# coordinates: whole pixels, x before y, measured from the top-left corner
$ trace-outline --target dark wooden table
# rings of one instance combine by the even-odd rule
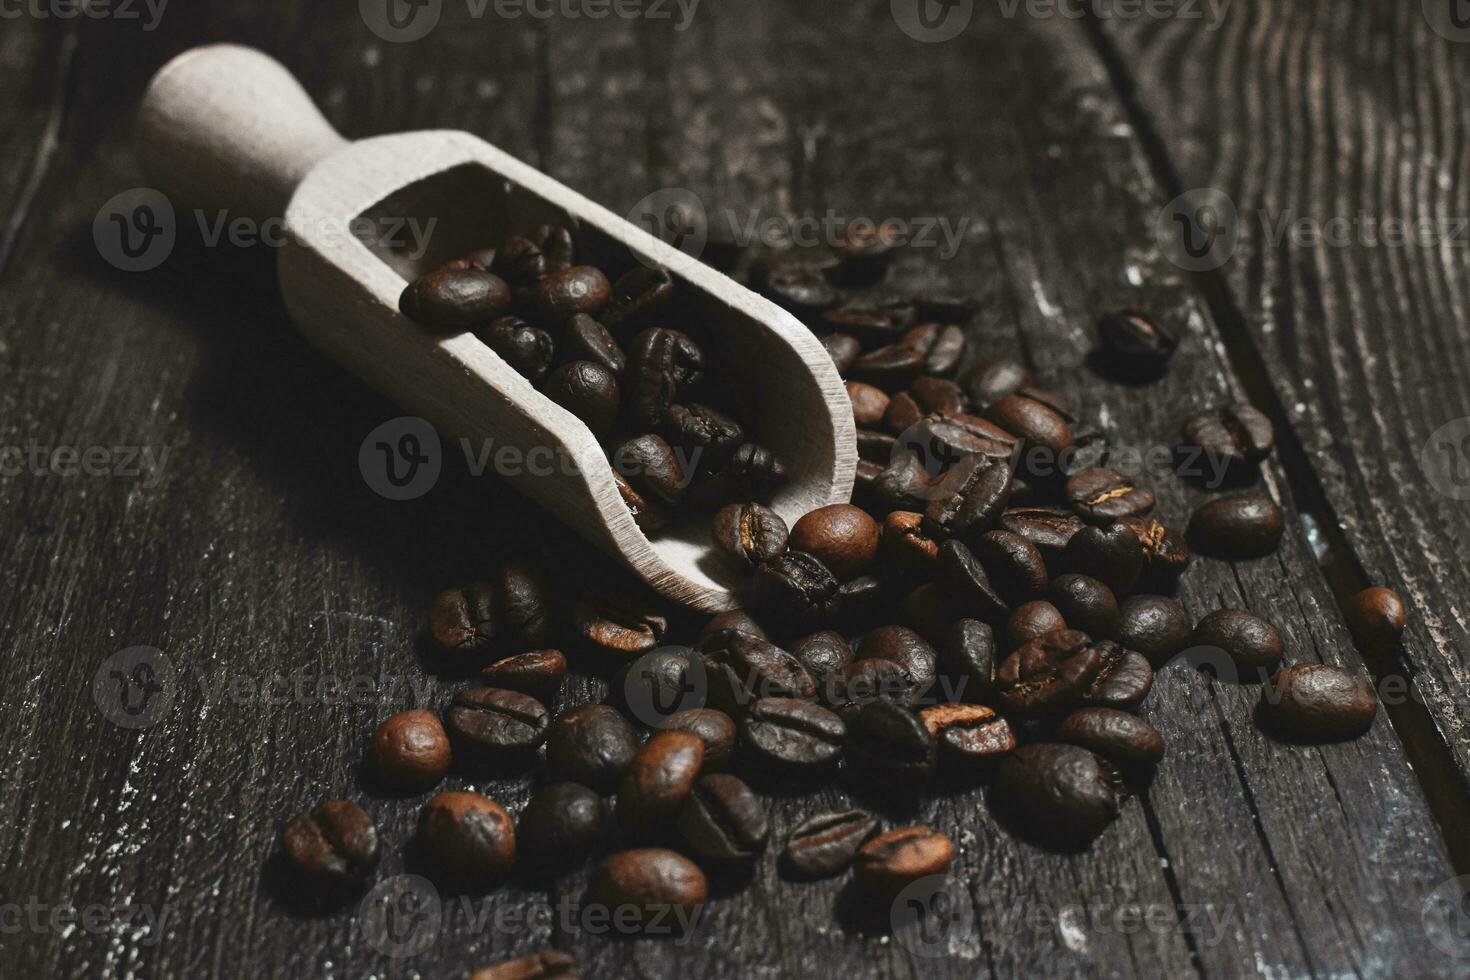
[[[549,944],[576,952],[593,976],[1452,976],[1470,971],[1465,911],[1470,661],[1470,513],[1457,490],[1470,413],[1467,242],[1470,33],[1406,0],[1238,0],[1220,13],[1182,2],[1171,16],[1035,16],[1053,8],[963,0],[949,12],[970,22],[950,41],[920,41],[898,27],[905,0],[704,1],[682,31],[676,5],[667,18],[507,17],[454,0],[422,41],[392,44],[370,32],[354,3],[219,1],[168,6],[156,23],[141,3],[80,20],[34,4],[1,22],[0,169],[0,539],[6,543],[0,592],[0,976],[447,976]],[[972,336],[982,355],[1017,353],[1127,445],[1168,445],[1186,411],[1244,395],[1274,416],[1282,445],[1263,477],[1294,519],[1281,553],[1261,562],[1195,564],[1180,593],[1191,614],[1244,605],[1281,625],[1294,660],[1336,662],[1378,680],[1388,708],[1364,739],[1320,748],[1281,745],[1252,724],[1258,691],[1177,667],[1161,672],[1145,711],[1170,742],[1155,783],[1086,854],[1050,854],[1000,829],[978,792],[928,798],[912,816],[953,830],[975,925],[948,937],[945,957],[916,956],[846,884],[787,882],[768,854],[746,888],[718,898],[690,943],[596,937],[539,913],[580,895],[585,878],[511,885],[476,903],[445,902],[438,941],[414,958],[384,956],[351,912],[304,912],[267,860],[287,816],[333,794],[365,799],[388,839],[384,875],[400,873],[418,801],[367,796],[356,772],[364,739],[391,710],[438,703],[456,683],[423,670],[424,607],[435,590],[526,546],[582,563],[582,550],[523,502],[453,466],[427,497],[401,504],[376,496],[357,473],[358,444],[396,409],[320,358],[292,332],[272,283],[272,248],[206,248],[186,234],[158,269],[128,274],[101,260],[92,225],[104,201],[144,182],[129,149],[129,118],[152,71],[181,49],[224,39],[258,46],[287,63],[347,136],[436,127],[468,129],[620,211],[659,188],[687,188],[719,213],[933,218],[963,230],[958,250],[910,248],[899,275],[971,290],[985,301]],[[1095,315],[1123,305],[1147,309],[1186,337],[1167,379],[1147,388],[1108,383],[1088,366]],[[151,728],[116,726],[93,696],[94,673],[119,649],[158,648],[176,669],[168,708]],[[1163,254],[1154,229],[1176,195],[1213,187],[1238,213],[1234,248],[1185,271]],[[1411,608],[1402,651],[1365,659],[1344,630],[1339,599],[1370,582],[1398,588]],[[1161,476],[1160,514],[1180,524],[1203,493]],[[774,836],[781,840],[812,799],[774,798]],[[1420,221],[1431,233],[1406,243],[1371,235],[1389,221]],[[522,782],[476,783],[514,810],[525,802]],[[63,447],[97,448],[90,474],[71,473]],[[603,694],[599,678],[568,684],[563,704]],[[145,449],[163,465],[138,474],[132,455]],[[1295,230],[1352,226],[1327,242]]]

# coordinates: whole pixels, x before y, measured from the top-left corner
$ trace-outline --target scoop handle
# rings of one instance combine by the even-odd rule
[[[229,211],[232,216],[260,221],[282,217],[297,186],[315,164],[346,145],[289,70],[265,53],[243,46],[222,44],[194,48],[174,58],[155,75],[142,101],[135,137],[137,155],[150,182],[180,206]]]

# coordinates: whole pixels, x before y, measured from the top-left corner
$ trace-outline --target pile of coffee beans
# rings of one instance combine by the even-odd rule
[[[446,334],[470,332],[552,400],[580,419],[605,446],[618,486],[638,525],[650,534],[664,528],[685,502],[714,507],[730,500],[768,500],[786,479],[786,467],[768,448],[752,440],[721,397],[731,395],[709,375],[719,373],[695,338],[667,324],[680,318],[676,284],[666,270],[638,266],[613,280],[599,267],[578,263],[573,235],[565,226],[542,226],[528,236],[514,236],[492,248],[477,249],[410,282],[400,297],[400,311],[425,329]]]

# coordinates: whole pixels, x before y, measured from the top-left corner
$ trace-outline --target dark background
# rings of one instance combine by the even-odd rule
[[[0,237],[0,446],[166,449],[162,479],[22,473],[0,478],[0,700],[0,976],[449,976],[551,943],[575,952],[594,976],[1360,975],[1462,975],[1470,958],[1460,906],[1466,849],[1467,508],[1424,476],[1420,455],[1438,428],[1470,415],[1465,234],[1468,46],[1434,31],[1417,1],[1235,0],[1217,24],[1194,17],[1040,17],[977,0],[968,29],[945,43],[922,43],[900,31],[887,2],[703,0],[685,32],[657,19],[474,18],[455,0],[426,39],[399,45],[373,35],[352,3],[173,1],[158,21],[23,15],[0,20]],[[123,274],[100,259],[91,224],[106,200],[143,182],[129,147],[130,119],[149,75],[179,50],[225,39],[257,46],[286,63],[348,137],[441,126],[473,132],[620,212],[658,188],[681,187],[736,213],[968,219],[958,255],[911,248],[900,264],[906,282],[959,286],[985,301],[972,332],[980,356],[1017,354],[1123,443],[1168,446],[1186,412],[1247,395],[1277,421],[1281,447],[1263,479],[1295,518],[1279,555],[1255,563],[1196,563],[1180,594],[1192,615],[1242,605],[1280,625],[1294,660],[1334,662],[1412,690],[1356,742],[1309,749],[1275,743],[1252,724],[1257,692],[1174,667],[1161,673],[1144,711],[1170,743],[1155,783],[1086,854],[1044,853],[998,827],[978,792],[940,795],[894,817],[952,829],[975,926],[949,936],[946,958],[915,957],[841,880],[808,885],[782,880],[769,853],[746,888],[719,898],[691,943],[598,938],[554,925],[488,926],[493,910],[580,896],[580,874],[545,889],[513,883],[467,909],[448,906],[439,942],[415,959],[384,958],[351,913],[305,914],[267,861],[287,817],[331,795],[362,799],[386,835],[384,876],[400,872],[418,801],[367,796],[355,775],[364,740],[389,712],[439,703],[455,682],[424,673],[423,614],[432,593],[527,547],[581,566],[583,582],[617,578],[527,505],[452,465],[426,498],[397,504],[374,495],[356,469],[362,437],[398,411],[312,352],[290,329],[274,287],[271,249],[204,248],[186,237],[159,269]],[[1098,313],[1140,306],[1186,336],[1165,382],[1136,390],[1100,380],[1086,359]],[[1219,188],[1241,214],[1238,246],[1220,268],[1191,274],[1167,262],[1153,235],[1160,209],[1184,189]],[[91,695],[94,672],[114,652],[141,644],[163,650],[179,674],[167,712],[147,730],[114,726]],[[1358,215],[1439,221],[1455,244],[1313,244],[1271,234],[1283,217],[1318,222]],[[1398,588],[1411,608],[1402,651],[1365,661],[1343,629],[1339,598],[1371,582]],[[854,799],[835,785],[811,797],[773,800],[775,841],[816,806]],[[109,913],[89,925],[47,924],[49,911],[132,904],[165,920]],[[1161,477],[1159,515],[1178,526],[1203,494]],[[524,784],[473,782],[516,811]],[[304,678],[306,696],[262,697],[275,678]],[[323,678],[365,685],[355,700],[320,693]],[[597,681],[575,681],[562,703],[601,694]]]

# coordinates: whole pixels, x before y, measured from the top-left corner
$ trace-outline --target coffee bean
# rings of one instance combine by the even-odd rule
[[[1044,559],[1039,549],[1023,536],[1009,530],[991,530],[982,535],[971,546],[995,588],[1009,606],[1015,607],[1037,598],[1044,592],[1049,581],[1049,573]]]
[[[851,404],[855,422],[861,428],[876,428],[881,424],[889,407],[890,399],[887,393],[876,387],[859,381],[846,381],[846,388]]]
[[[543,225],[538,227],[531,237],[546,260],[546,273],[557,273],[572,267],[575,254],[574,239],[569,229],[559,225]]]
[[[1031,387],[1035,382],[1029,370],[1017,362],[1008,360],[981,362],[968,371],[961,382],[971,402],[982,409],[987,407],[1004,396],[1011,394],[1024,387]]]
[[[890,294],[880,294],[849,300],[840,307],[821,314],[823,327],[842,333],[853,335],[866,346],[879,346],[897,343],[916,322],[917,312],[911,301],[906,297]]]
[[[596,316],[611,298],[612,287],[605,274],[599,269],[589,266],[573,266],[557,272],[551,272],[538,284],[536,298],[538,312],[546,323],[559,325],[578,313]]]
[[[1261,494],[1245,494],[1212,500],[1200,506],[1191,517],[1187,531],[1191,543],[1204,554],[1227,560],[1241,560],[1264,557],[1274,552],[1280,544],[1284,529],[1282,514],[1273,500]]]
[[[869,631],[863,638],[857,649],[858,660],[871,659],[886,660],[900,665],[915,682],[926,691],[936,678],[938,654],[931,644],[913,630],[900,626],[888,625]]]
[[[833,248],[840,262],[833,279],[840,285],[851,286],[869,285],[882,281],[901,238],[899,230],[891,223],[878,224],[868,221],[859,221],[846,226],[837,233]]]
[[[527,562],[512,560],[502,565],[494,578],[497,634],[502,637],[514,648],[533,649],[544,644],[550,632],[553,612],[551,593],[544,574],[540,568]]]
[[[930,875],[942,875],[948,872],[953,858],[953,846],[948,837],[928,827],[912,826],[890,830],[867,841],[858,851],[853,862],[854,874],[858,883],[870,891],[887,898],[895,896],[912,882]]]
[[[670,509],[644,496],[638,491],[620,474],[614,471],[613,475],[615,484],[623,501],[628,508],[637,526],[646,533],[652,534],[666,526],[670,518]]]
[[[575,314],[564,324],[561,351],[562,359],[570,361],[580,360],[596,363],[615,375],[621,374],[626,366],[626,356],[605,325],[585,314]]]
[[[780,256],[757,264],[753,270],[754,285],[764,294],[781,306],[801,318],[811,320],[838,305],[842,296],[824,274],[823,265],[836,268],[836,257],[825,256],[815,260],[809,257]]]
[[[841,719],[832,711],[806,701],[782,698],[773,698],[754,701],[742,724],[743,740],[762,757],[788,766],[803,767],[822,766],[834,762],[841,753],[847,730]]]
[[[936,376],[949,376],[954,374],[963,359],[967,343],[965,332],[962,327],[951,324],[943,327],[938,336],[926,352],[925,370],[928,374]]]
[[[437,643],[445,649],[455,653],[476,654],[486,650],[495,635],[495,589],[490,583],[477,582],[464,587],[445,590],[436,597],[430,611],[430,631]]]
[[[1066,620],[1053,604],[1044,600],[1037,600],[1022,605],[1013,611],[1006,624],[1006,636],[1008,647],[1013,650],[1044,635],[1067,628]]]
[[[380,846],[377,830],[371,818],[356,804],[343,800],[331,800],[292,819],[282,831],[283,852],[293,868],[315,886],[331,888],[363,885],[370,877],[379,860]]]
[[[615,708],[600,704],[587,704],[564,713],[551,724],[546,737],[547,760],[550,771],[560,778],[584,784],[605,793],[613,789],[631,762],[638,749],[637,735],[630,723]]]
[[[939,663],[942,686],[946,678],[953,687],[951,694],[954,699],[983,703],[990,702],[994,696],[995,671],[997,651],[993,631],[990,625],[974,619],[960,619],[948,629],[939,648]]]
[[[789,871],[806,878],[826,878],[839,874],[850,865],[859,849],[878,832],[878,820],[862,810],[818,814],[806,820],[793,831],[781,858],[783,864]]]
[[[497,274],[516,287],[532,286],[544,278],[548,270],[548,260],[536,242],[525,236],[512,236],[495,249],[482,250],[467,257],[471,264],[485,269],[488,260],[488,270]]]
[[[793,698],[809,700],[815,699],[817,691],[815,682],[796,657],[766,640],[737,630],[730,630],[713,638],[702,647],[707,660],[730,668],[742,689],[751,697],[743,700],[766,698]]]
[[[748,572],[765,562],[782,554],[787,548],[789,532],[786,523],[774,510],[756,503],[726,505],[715,516],[713,526],[713,539],[717,549],[739,567]]]
[[[1019,445],[1018,438],[984,418],[968,415],[943,415],[935,413],[925,417],[900,444],[901,448],[914,452],[929,466],[937,470],[954,466],[975,454],[1008,466]]]
[[[668,626],[667,619],[640,601],[625,599],[599,601],[583,600],[576,605],[574,616],[577,632],[601,652],[628,655],[636,655],[648,652],[657,647]]]
[[[915,575],[927,575],[932,569],[938,554],[939,543],[925,532],[923,526],[923,514],[903,511],[895,511],[888,514],[883,524],[880,546],[886,556],[886,560],[895,571]]]
[[[1224,651],[1238,668],[1249,673],[1248,679],[1254,679],[1257,670],[1273,671],[1280,663],[1284,654],[1284,641],[1278,630],[1267,622],[1243,610],[1223,609],[1213,611],[1204,617],[1194,629],[1192,641],[1195,646],[1217,648]]]
[[[566,953],[552,949],[547,949],[516,959],[503,961],[476,971],[470,976],[470,980],[580,980],[582,974],[576,960]]]
[[[1149,773],[1163,757],[1165,749],[1164,739],[1154,726],[1130,713],[1106,707],[1089,707],[1077,710],[1067,716],[1056,730],[1057,740],[1087,749],[1106,760],[1122,771],[1137,775]]]
[[[1017,829],[1052,844],[1075,849],[1091,841],[1119,814],[1127,791],[1115,766],[1086,749],[1073,745],[1054,743],[1023,745],[999,762],[996,775],[996,798],[1014,815]]]
[[[962,617],[967,610],[965,601],[938,582],[925,582],[914,588],[903,597],[901,604],[904,621],[922,636],[934,642],[938,642],[955,621]]]
[[[875,425],[880,425],[895,436],[900,435],[918,423],[926,413],[911,394],[907,392],[900,392],[893,395],[886,406],[884,414]]]
[[[718,469],[744,440],[744,432],[740,425],[713,407],[692,401],[689,405],[672,404],[665,416],[663,430],[670,444],[686,450],[689,467],[699,466],[707,471]]]
[[[1269,418],[1249,404],[1239,404],[1222,407],[1190,418],[1183,425],[1183,437],[1186,445],[1200,450],[1215,464],[1237,469],[1255,465],[1268,456],[1274,445],[1274,428]]]
[[[791,530],[791,547],[815,557],[840,580],[852,579],[862,574],[872,562],[878,550],[881,528],[864,510],[849,504],[833,504],[813,510],[800,518]]]
[[[1345,609],[1347,624],[1357,642],[1369,653],[1380,653],[1391,648],[1398,642],[1406,627],[1406,608],[1398,593],[1383,587],[1371,587],[1358,592],[1348,600]]]
[[[512,316],[498,319],[482,329],[476,330],[476,336],[512,368],[534,384],[541,384],[555,359],[555,345],[550,334],[516,317]]]
[[[577,783],[561,782],[544,785],[536,790],[522,813],[517,826],[518,844],[523,855],[550,867],[566,867],[579,862],[594,848],[603,834],[605,811],[602,799],[593,789]]]
[[[791,626],[820,619],[827,605],[837,593],[838,581],[819,559],[800,551],[789,551],[762,564],[756,571],[750,594],[752,604],[775,620]]]
[[[1073,630],[1061,630],[1046,634],[1021,646],[1001,663],[997,671],[997,686],[1002,706],[1008,713],[1027,718],[1059,713],[1079,704],[1087,694],[1103,665],[1103,654],[1086,634]]]
[[[681,461],[667,442],[659,436],[650,433],[630,439],[617,448],[612,455],[614,468],[642,492],[667,505],[676,506],[681,501],[688,482]]]
[[[897,343],[881,347],[860,356],[850,368],[850,375],[854,378],[888,390],[897,390],[905,387],[921,375],[925,368],[925,353],[905,344]]]
[[[456,694],[445,716],[446,727],[450,735],[473,756],[495,759],[529,752],[544,740],[550,721],[546,708],[533,697],[516,691],[484,687],[464,690]]]
[[[613,286],[609,300],[602,312],[603,320],[610,329],[623,330],[641,325],[667,305],[676,289],[669,271],[640,265],[621,276]]]
[[[695,485],[695,491],[705,503],[717,507],[728,503],[749,500],[770,499],[787,480],[788,474],[784,463],[767,448],[753,442],[744,442],[736,449],[717,471],[713,472],[701,483]]]
[[[427,851],[444,875],[459,884],[478,889],[496,884],[509,872],[516,854],[516,837],[511,817],[498,803],[478,793],[462,791],[440,793],[427,802],[420,812],[419,833]]]
[[[826,702],[844,721],[851,718],[865,705],[875,700],[884,699],[911,708],[928,689],[928,684],[921,686],[903,666],[890,660],[874,657],[855,661],[847,667],[830,676],[822,692]]]
[[[845,377],[850,369],[862,352],[861,345],[857,339],[848,335],[839,333],[833,333],[821,338],[820,341],[837,368],[840,375]]]
[[[924,529],[933,537],[951,536],[974,540],[998,522],[1011,493],[1011,471],[1008,465],[976,454],[964,460],[948,471],[935,488],[935,494],[925,510]]]
[[[754,618],[745,609],[730,609],[717,614],[706,624],[700,635],[699,643],[702,647],[704,641],[726,629],[735,629],[768,639],[766,632]]]
[[[680,730],[656,734],[636,753],[622,777],[617,794],[617,815],[623,826],[640,831],[651,829],[674,814],[690,793],[703,763],[703,742],[695,735]]]
[[[1008,722],[991,708],[977,704],[939,704],[923,709],[918,718],[936,741],[943,756],[969,765],[988,766],[1017,747],[1018,742]]]
[[[847,756],[851,764],[864,773],[877,773],[904,778],[924,778],[931,775],[936,763],[936,743],[929,730],[907,707],[885,698],[875,698],[853,711],[847,721]]]
[[[702,662],[691,648],[676,646],[665,646],[639,657],[625,668],[621,676],[621,688],[624,702],[633,716],[646,724],[653,724],[676,711],[700,703],[707,690],[707,680]]]
[[[949,323],[962,324],[969,322],[979,307],[979,303],[974,297],[963,294],[936,290],[917,293],[913,298],[920,319]]]
[[[507,312],[513,300],[509,285],[497,275],[473,267],[454,268],[446,266],[429,273],[408,285],[400,296],[400,310],[413,321],[434,330],[448,332],[456,332],[495,320]]]
[[[1069,507],[1090,524],[1107,524],[1124,516],[1140,516],[1152,510],[1155,504],[1155,497],[1152,492],[1139,486],[1130,478],[1109,468],[1093,467],[1073,474],[1066,482],[1065,493]]]
[[[1377,710],[1378,699],[1370,683],[1338,667],[1320,664],[1304,664],[1283,668],[1274,675],[1264,690],[1262,707],[1266,717],[1286,736],[1307,741],[1336,741],[1355,737],[1369,730]]]
[[[915,522],[922,519],[922,512],[934,494],[932,477],[918,456],[907,451],[898,453],[874,481],[873,490],[878,499],[884,502],[884,511],[913,512]]]
[[[1089,576],[1102,582],[1117,594],[1124,594],[1131,590],[1143,573],[1146,563],[1142,544],[1133,530],[1127,524],[1113,523],[1103,527],[1091,526],[1082,529],[1072,537],[1062,555],[1061,566],[1071,572]]]
[[[1085,526],[1083,520],[1068,511],[1036,507],[1010,508],[1001,515],[1001,527],[1024,538],[1035,546],[1048,564],[1055,563],[1060,564],[1061,557],[1072,536]]]
[[[1052,459],[1070,449],[1075,440],[1071,425],[1072,417],[1071,410],[1048,393],[1032,387],[1023,387],[994,401],[983,411],[983,416],[1006,431],[1022,439],[1027,447],[1038,447],[1052,454]]]
[[[1084,703],[1090,706],[1107,707],[1122,710],[1135,710],[1147,696],[1153,681],[1153,671],[1147,659],[1137,652],[1125,649],[1110,641],[1099,641],[1095,648],[1101,656],[1101,667],[1082,697]]]
[[[567,663],[564,655],[556,649],[542,649],[507,658],[481,670],[481,678],[488,686],[524,692],[538,698],[545,699],[555,693],[566,673]]]
[[[374,735],[371,748],[371,759],[374,770],[388,785],[405,790],[417,791],[429,788],[439,782],[449,769],[452,753],[448,737],[439,719],[431,712],[419,710],[395,714],[383,722]]]
[[[1069,626],[1095,636],[1111,636],[1116,634],[1120,618],[1119,605],[1113,592],[1102,582],[1087,575],[1067,574],[1055,578],[1049,585],[1047,595]]]
[[[815,633],[802,638],[792,645],[790,651],[808,672],[816,683],[819,691],[826,689],[831,678],[849,666],[854,660],[853,652],[840,633],[828,630]]]
[[[1121,602],[1117,637],[1122,646],[1142,653],[1153,665],[1160,666],[1190,644],[1193,630],[1188,614],[1178,602],[1170,598],[1150,595],[1133,595]]]
[[[1183,536],[1176,531],[1151,518],[1141,517],[1124,517],[1118,521],[1133,529],[1144,549],[1144,572],[1134,587],[1140,591],[1164,594],[1172,593],[1189,565],[1191,554]]]
[[[982,565],[965,544],[958,540],[947,540],[940,546],[936,563],[936,571],[943,586],[949,594],[977,615],[989,621],[998,622],[1004,620],[1009,611],[1008,605],[992,585],[989,577]]]
[[[689,708],[672,714],[658,724],[661,731],[680,731],[693,734],[704,743],[703,771],[722,769],[729,761],[734,751],[737,731],[735,722],[727,713],[711,708]]]
[[[589,904],[606,908],[616,921],[623,922],[629,914],[651,930],[664,934],[692,926],[708,896],[708,884],[705,876],[695,864],[676,852],[660,848],[637,848],[614,853],[600,862],[592,872],[588,893]]]
[[[1143,314],[1132,311],[1121,311],[1106,315],[1099,321],[1099,333],[1104,353],[1111,368],[1121,376],[1140,379],[1152,378],[1162,373],[1178,345],[1177,337]]]
[[[951,415],[964,415],[968,407],[968,399],[961,387],[954,382],[940,377],[926,376],[915,380],[907,394],[924,415],[935,413]],[[909,424],[916,423],[919,419],[915,418]]]
[[[858,429],[856,435],[859,458],[873,462],[881,463],[892,458],[897,448],[897,438],[889,433],[871,429]]]
[[[691,338],[679,331],[653,327],[638,334],[627,348],[627,365],[624,375],[626,390],[626,408],[637,423],[651,429],[660,426],[670,407],[682,394],[695,387],[702,377],[705,363],[703,352]]]
[[[611,429],[617,417],[621,400],[621,391],[617,378],[607,367],[593,361],[573,361],[558,368],[547,378],[543,391],[546,396],[578,418],[598,437],[605,436]]]
[[[767,815],[762,803],[744,782],[732,775],[716,773],[700,777],[677,813],[676,824],[688,848],[704,860],[720,863],[748,861],[765,849],[769,831]]]

